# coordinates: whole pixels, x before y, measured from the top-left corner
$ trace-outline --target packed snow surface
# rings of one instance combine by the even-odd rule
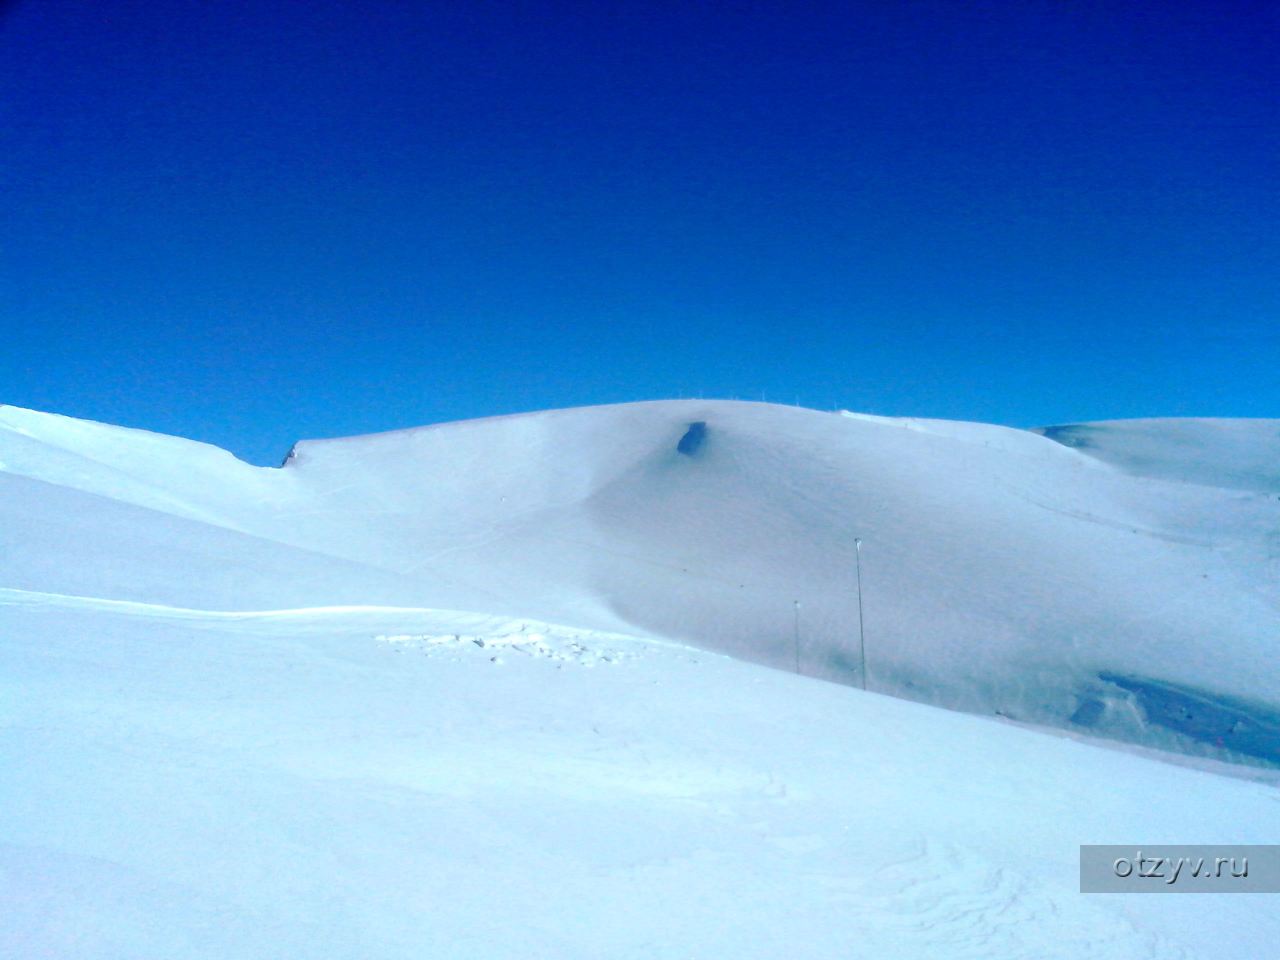
[[[1280,421],[1127,421],[1021,431],[989,425],[823,413],[761,404],[679,401],[557,411],[297,445],[282,468],[255,468],[205,444],[0,406],[0,853],[0,957],[1050,957],[1265,956],[1280,934],[1275,896],[1162,897],[1084,896],[1076,891],[1080,843],[1280,843],[1280,805],[1272,771],[1280,758]]]

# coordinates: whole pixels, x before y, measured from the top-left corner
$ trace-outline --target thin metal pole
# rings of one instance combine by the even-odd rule
[[[794,600],[794,641],[795,673],[800,674],[800,601]]]
[[[862,585],[860,554],[862,540],[855,537],[855,549],[857,581],[858,616],[859,620],[859,642],[861,673],[862,689],[867,690],[867,675],[863,610]]]

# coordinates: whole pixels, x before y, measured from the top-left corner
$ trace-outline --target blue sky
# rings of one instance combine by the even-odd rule
[[[0,11],[0,335],[0,401],[193,437],[260,463],[277,463],[293,441],[549,407],[680,396],[732,397],[1025,425],[1151,415],[1280,416],[1280,134],[1276,4],[1095,2],[756,4],[193,2],[28,2]]]

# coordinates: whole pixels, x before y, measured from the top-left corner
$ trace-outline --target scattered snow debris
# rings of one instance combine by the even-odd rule
[[[481,635],[453,634],[413,634],[379,635],[374,640],[400,650],[405,648],[417,650],[430,657],[442,651],[451,652],[473,646],[481,650],[503,649],[535,658],[592,667],[600,664],[615,665],[641,657],[648,645],[644,641],[595,631],[567,631],[562,628],[547,628],[534,632],[526,632],[527,626],[523,624],[516,631]],[[489,656],[490,661],[499,664],[504,661],[500,655]]]

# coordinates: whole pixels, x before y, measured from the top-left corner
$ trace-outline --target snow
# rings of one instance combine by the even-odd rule
[[[1264,488],[1280,430],[1273,421],[1170,421],[1088,427],[1088,448],[1068,446],[1035,433],[982,424],[830,414],[765,404],[683,401],[557,411],[297,445],[284,469],[255,468],[202,444],[4,407],[0,417],[6,495],[0,511],[15,541],[0,561],[4,582],[20,588],[209,609],[373,603],[478,610],[674,640],[783,668],[817,677],[861,686],[860,622],[868,688],[921,701],[1043,725],[1092,727],[1092,732],[1154,746],[1217,756],[1242,745],[1142,720],[1129,681],[1174,684],[1209,702],[1235,702],[1259,724],[1273,724],[1280,663],[1272,654],[1280,626],[1280,501]],[[1252,476],[1251,487],[1209,485],[1187,437],[1200,436],[1219,473]],[[862,606],[854,582],[854,539],[862,539]],[[678,449],[694,424],[704,424],[694,449]],[[1075,427],[1052,431],[1060,439],[1084,435]]]
[[[1280,421],[1249,419],[1232,420],[1187,418],[1176,420],[1133,420],[1057,426],[1040,429],[1040,433],[1058,442],[1137,475],[1280,496]]]
[[[299,445],[283,469],[255,468],[204,444],[0,406],[0,940],[3,957],[819,957],[1264,957],[1280,932],[1274,897],[1140,897],[1079,895],[1076,859],[1080,843],[1280,843],[1280,806],[1270,757],[1233,749],[1267,741],[1280,697],[1278,503],[1267,472],[1277,421],[1149,421],[1063,429],[1088,445],[990,425],[834,415],[762,404],[680,401],[569,410]],[[1242,716],[1253,738],[1223,742],[1159,714],[1183,690]],[[868,693],[860,691],[852,538],[862,538]],[[699,421],[701,442],[676,448]]]

